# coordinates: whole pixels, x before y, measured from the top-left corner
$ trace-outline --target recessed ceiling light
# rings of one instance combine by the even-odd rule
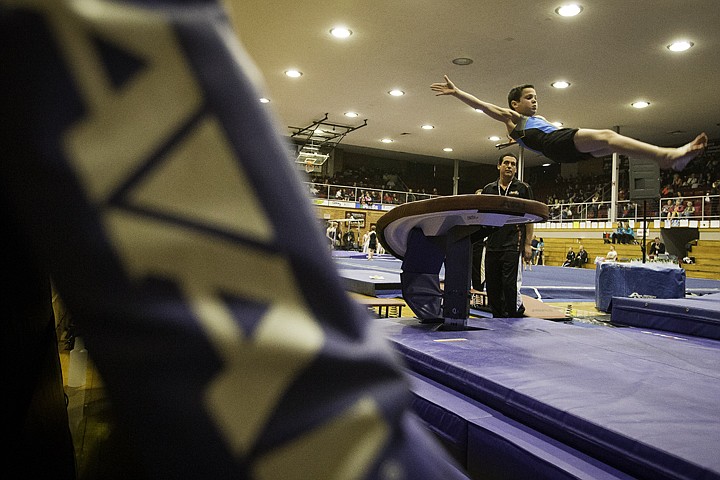
[[[487,138],[491,141],[498,141],[502,138],[498,136],[491,136]]]
[[[393,143],[394,140],[393,140],[389,138],[384,138],[380,140],[383,143]]]
[[[425,124],[426,125],[422,125],[421,128],[426,130],[430,130],[434,129],[434,127],[433,125]]]
[[[270,103],[270,99],[263,97],[258,100],[262,103]]]
[[[403,91],[398,89],[394,89],[388,92],[391,96],[395,96],[397,97],[402,96],[406,93]]]
[[[355,118],[359,116],[359,113],[351,111],[343,113],[345,116],[351,118]]]
[[[337,27],[333,27],[330,31],[331,35],[332,35],[337,38],[347,38],[352,35],[352,31],[346,27],[342,26],[335,26]]]
[[[690,41],[685,40],[677,41],[666,46],[670,51],[677,52],[682,52],[687,50],[693,47],[694,43]]]
[[[297,78],[302,76],[304,74],[303,73],[297,70],[286,70],[285,73],[286,76],[293,78]]]
[[[583,7],[577,4],[567,4],[559,7],[554,11],[561,16],[566,17],[572,17],[577,15],[583,11]]]
[[[462,66],[469,65],[473,63],[473,60],[469,58],[464,57],[460,57],[452,60],[453,64]]]
[[[447,147],[443,148],[443,151],[446,152],[452,152],[453,150],[453,149],[449,147]]]
[[[638,101],[631,104],[634,108],[641,109],[648,107],[650,104],[649,102],[645,101]]]
[[[557,81],[552,83],[551,86],[558,89],[563,89],[567,88],[571,85],[569,82],[561,80],[562,81]]]
[[[542,165],[543,167],[547,167],[551,166],[551,163],[543,163]]]

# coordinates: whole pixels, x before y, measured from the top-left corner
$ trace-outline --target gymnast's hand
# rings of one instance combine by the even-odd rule
[[[451,80],[450,80],[447,75],[444,75],[445,83],[435,83],[431,84],[431,89],[436,92],[436,96],[445,95],[450,95],[455,94],[458,90]]]

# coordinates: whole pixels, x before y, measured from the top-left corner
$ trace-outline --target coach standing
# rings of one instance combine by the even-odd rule
[[[534,229],[533,224],[511,224],[499,228],[487,237],[485,244],[485,279],[488,301],[494,317],[522,317],[525,310],[520,293],[522,274],[521,262],[523,256],[528,259],[532,257],[532,240]],[[497,181],[487,184],[479,193],[484,194],[508,196],[533,200],[532,190],[529,185],[515,178],[517,171],[517,157],[510,153],[499,156],[497,166],[500,175]]]

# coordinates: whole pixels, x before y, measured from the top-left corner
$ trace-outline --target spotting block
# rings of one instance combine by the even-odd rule
[[[655,262],[651,263],[644,263],[632,262],[628,263],[610,262],[597,263],[595,281],[596,308],[604,312],[610,312],[612,297],[647,298],[658,299],[685,298],[685,271],[676,265]]]

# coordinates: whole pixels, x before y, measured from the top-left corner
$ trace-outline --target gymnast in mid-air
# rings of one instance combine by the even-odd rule
[[[559,128],[537,114],[537,94],[533,85],[523,85],[515,87],[508,94],[509,109],[482,101],[476,97],[458,88],[448,77],[444,76],[445,82],[433,83],[430,88],[438,95],[452,95],[473,108],[480,110],[493,119],[505,124],[510,137],[523,147],[541,154],[557,163],[568,163],[594,157],[601,157],[615,153],[656,161],[662,169],[683,170],[690,161],[702,153],[707,146],[708,138],[705,133],[701,133],[692,141],[680,147],[674,148],[660,147],[630,138],[608,129],[603,130],[580,128]]]

